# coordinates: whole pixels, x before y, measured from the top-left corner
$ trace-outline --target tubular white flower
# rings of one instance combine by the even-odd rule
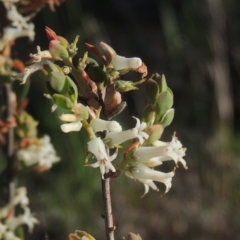
[[[182,146],[181,142],[177,139],[175,135],[174,135],[171,142],[166,142],[158,141],[154,142],[155,147],[140,147],[134,152],[134,156],[138,158],[139,161],[144,163],[147,165],[151,166],[155,166],[160,165],[160,162],[171,160],[173,160],[176,164],[177,166],[178,162],[181,162],[184,168],[187,169],[186,161],[183,158],[185,155],[186,148],[182,148]]]
[[[0,208],[0,239],[9,240],[20,240],[14,233],[17,228],[18,227],[24,224],[28,226],[29,231],[33,230],[34,225],[38,223],[38,220],[32,215],[30,210],[28,206],[29,202],[27,195],[26,197],[27,192],[25,187],[22,187],[15,190],[15,194],[11,202],[9,202],[6,206],[1,209]],[[24,213],[17,216],[13,216],[9,215],[10,211],[17,205],[21,207],[23,209]],[[4,226],[1,222],[2,221],[4,221]]]
[[[107,131],[116,132],[120,132],[122,131],[122,127],[121,126],[118,122],[114,121],[108,121],[97,118],[93,119],[90,125],[91,125],[94,131],[94,132],[105,131],[105,130]]]
[[[62,121],[68,122],[61,125],[61,130],[66,133],[73,131],[80,131],[82,127],[82,124],[80,120],[73,114],[64,114],[59,117]]]
[[[114,69],[118,71],[119,70],[131,69],[135,69],[139,68],[142,64],[142,60],[141,59],[137,57],[127,58],[122,56],[116,55],[113,59],[111,63],[113,65]]]
[[[74,131],[80,131],[81,127],[82,129],[82,123],[80,121],[76,121],[78,122],[66,123],[61,125],[61,130],[66,133]]]
[[[22,207],[24,207],[28,205],[29,204],[29,200],[27,196],[27,189],[24,187],[20,187],[15,190],[14,196],[11,202],[10,201],[7,205],[0,209],[0,219],[6,218],[8,215],[10,210],[13,206],[20,205]]]
[[[148,139],[149,135],[142,131],[145,129],[146,125],[146,123],[142,122],[141,124],[139,119],[134,117],[136,119],[137,123],[135,127],[135,128],[117,133],[111,132],[106,135],[105,139],[111,139],[112,144],[120,144],[126,141],[131,139],[138,138],[141,145],[144,141],[144,139]]]
[[[20,215],[16,217],[11,217],[6,220],[6,222],[5,222],[9,229],[14,232],[17,227],[21,225],[25,224],[27,225],[30,232],[33,230],[34,225],[38,223],[38,220],[32,216],[30,209],[28,207],[24,207],[24,214]]]
[[[165,193],[167,193],[171,187],[172,186],[171,182],[174,175],[175,174],[174,171],[167,173],[162,172],[154,170],[146,166],[142,163],[138,163],[137,166],[135,166],[134,170],[128,171],[125,173],[127,176],[138,180],[144,184],[145,188],[144,196],[148,191],[150,187],[155,190],[159,190],[153,182],[154,181],[161,182],[165,184],[166,188]]]
[[[110,156],[107,154],[105,146],[101,138],[95,138],[88,142],[88,151],[95,155],[97,162],[93,164],[89,164],[88,166],[95,167],[93,168],[100,167],[100,171],[103,179],[104,179],[104,174],[106,173],[110,170],[114,172],[116,171],[114,167],[111,162],[112,161],[115,159],[117,154]]]
[[[144,194],[140,197],[144,197],[149,191],[149,187],[151,187],[153,190],[158,191],[159,191],[159,190],[153,181],[154,180],[146,179],[138,179],[138,181],[142,182],[144,185]]]

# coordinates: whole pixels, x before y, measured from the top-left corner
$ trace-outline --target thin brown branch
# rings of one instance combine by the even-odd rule
[[[115,227],[113,223],[112,207],[110,189],[110,178],[106,178],[108,179],[102,180],[102,192],[104,205],[105,213],[104,217],[105,221],[105,228],[107,240],[114,240],[114,233]]]

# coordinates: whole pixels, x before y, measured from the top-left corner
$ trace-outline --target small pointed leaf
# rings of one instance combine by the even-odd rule
[[[57,41],[58,39],[60,43],[66,48],[68,47],[69,43],[66,39],[60,36],[57,36]]]
[[[156,82],[157,81],[155,81],[151,79],[150,78],[147,82],[146,87],[146,92],[147,98],[149,102],[149,103],[154,104],[155,104],[159,91],[159,88]]]
[[[165,92],[160,93],[157,99],[156,106],[156,113],[157,117],[156,120],[158,121],[165,113],[165,112],[171,108],[173,104],[173,98],[172,94],[168,91],[163,91]]]
[[[79,238],[80,236],[80,239],[84,239],[85,236],[85,240],[87,238],[89,240],[95,240],[95,238],[91,236],[91,235],[84,231],[76,230],[75,232],[75,236],[76,234]]]
[[[80,115],[82,119],[87,120],[89,117],[89,113],[88,108],[81,104],[80,105],[79,103],[75,109],[75,113],[79,115],[79,117]]]
[[[73,102],[76,102],[78,97],[78,90],[76,85],[72,79],[68,76],[66,74],[66,79],[68,83],[69,86],[68,93]]]
[[[164,129],[162,125],[160,124],[156,124],[158,125],[153,125],[147,129],[147,134],[148,132],[149,137],[144,143],[144,145],[148,145],[154,142],[160,138],[162,134]]]
[[[57,94],[55,94],[52,96],[54,101],[57,106],[62,108],[66,110],[71,110],[73,107],[73,105],[69,98],[68,98],[63,95]]]
[[[160,75],[156,73],[154,76],[154,79],[157,83],[159,87],[159,93],[163,92],[167,90],[167,83],[164,75]]]
[[[49,81],[51,86],[56,92],[61,93],[63,90],[66,83],[66,76],[61,72],[57,71],[53,71],[50,75],[50,79]]]
[[[142,116],[142,122],[148,123],[147,124],[147,126],[151,126],[154,123],[155,119],[155,112],[152,106],[150,104],[146,106],[143,111]]]
[[[170,109],[165,113],[160,122],[164,127],[166,127],[170,125],[174,117],[175,110],[172,108]]]

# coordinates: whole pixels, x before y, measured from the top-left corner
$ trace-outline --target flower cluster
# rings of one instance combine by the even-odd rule
[[[143,146],[139,147],[133,152],[134,160],[132,164],[125,173],[129,177],[137,180],[143,183],[145,188],[144,196],[148,192],[150,186],[154,190],[158,191],[157,187],[153,181],[161,182],[165,184],[166,188],[165,193],[168,192],[172,185],[172,178],[175,172],[175,168],[172,172],[166,173],[152,169],[163,164],[164,161],[169,161],[171,160],[175,162],[177,167],[178,162],[182,163],[185,169],[187,169],[186,163],[184,159],[186,149],[181,147],[182,145],[179,140],[178,141],[175,135],[174,135],[171,142],[156,141],[152,144],[156,146]]]
[[[17,228],[23,225],[27,225],[30,232],[34,229],[34,225],[38,223],[38,221],[32,214],[29,207],[28,208],[29,202],[29,200],[27,196],[27,191],[25,187],[22,187],[15,190],[15,194],[11,202],[10,201],[7,205],[0,209],[0,239],[5,240],[18,240],[22,239],[18,237],[15,232]],[[14,216],[13,211],[13,209],[17,206],[19,206],[23,211],[23,213],[18,215],[19,216]]]
[[[122,101],[121,92],[136,90],[136,85],[145,81],[147,79],[142,79],[134,83],[130,81],[125,82],[119,79],[120,76],[130,71],[135,71],[142,74],[142,78],[147,75],[147,68],[139,57],[128,58],[117,55],[114,49],[105,43],[100,43],[101,50],[91,44],[86,44],[88,50],[96,55],[101,63],[89,57],[86,52],[75,67],[71,61],[77,52],[78,35],[72,44],[65,39],[57,34],[49,28],[45,28],[49,41],[49,50],[42,51],[38,47],[38,53],[30,55],[32,59],[31,64],[21,76],[24,84],[31,74],[40,69],[46,73],[47,79],[46,83],[49,93],[45,95],[54,102],[52,110],[54,110],[58,107],[64,111],[59,118],[64,122],[61,126],[62,131],[66,133],[73,131],[79,131],[84,127],[88,133],[90,138],[87,144],[88,148],[88,156],[86,161],[86,165],[96,168],[99,166],[102,178],[115,176],[124,171],[128,177],[135,179],[143,183],[145,188],[144,196],[149,191],[149,187],[157,191],[158,189],[154,182],[160,182],[165,184],[166,188],[165,192],[168,192],[171,187],[174,174],[179,162],[187,169],[186,163],[184,159],[186,149],[182,147],[181,143],[174,134],[171,142],[163,142],[159,140],[163,132],[163,129],[169,125],[173,119],[174,115],[173,102],[173,94],[167,85],[165,77],[156,74],[147,80],[146,89],[148,104],[144,109],[142,119],[135,118],[137,123],[135,127],[131,129],[123,131],[120,123],[111,119],[122,111],[126,106],[126,102]],[[118,156],[118,150],[125,141],[129,144],[125,152],[122,163],[116,168],[113,164],[113,160]],[[171,161],[175,162],[176,167],[172,171],[165,173],[154,169],[165,161]],[[92,156],[98,160],[94,163],[87,163]],[[54,61],[62,61],[63,67],[58,66]],[[80,103],[78,96],[82,97]],[[115,152],[111,153],[113,148]]]
[[[23,163],[25,167],[33,167],[36,171],[40,172],[45,171],[51,168],[53,164],[59,161],[60,159],[56,154],[56,152],[53,146],[50,141],[50,136],[46,135],[42,137],[44,138],[36,139],[38,138],[32,139],[30,139],[24,147],[19,149],[16,154],[17,161],[21,162]]]

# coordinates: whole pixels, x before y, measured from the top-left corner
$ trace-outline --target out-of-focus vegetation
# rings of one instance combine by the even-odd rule
[[[42,49],[47,48],[48,42],[44,32],[45,24],[61,35],[72,41],[76,34],[80,34],[79,53],[85,52],[84,41],[94,45],[101,41],[109,43],[120,55],[141,57],[148,68],[150,74],[155,72],[164,73],[175,96],[175,119],[171,126],[166,128],[163,139],[168,141],[175,130],[183,145],[188,147],[186,159],[189,167],[188,171],[178,169],[173,181],[173,186],[168,194],[160,198],[160,194],[152,191],[142,199],[139,198],[143,192],[142,185],[120,176],[111,182],[114,215],[115,223],[117,227],[116,234],[119,239],[130,231],[137,232],[145,239],[162,239],[166,240],[183,239],[205,240],[240,239],[240,187],[240,133],[240,97],[240,30],[239,23],[240,2],[236,0],[207,0],[203,1],[191,0],[136,0],[128,1],[68,0],[53,13],[47,8],[38,14],[35,20],[36,26],[36,39],[32,44],[23,39],[19,40],[14,47],[13,55],[26,61],[30,52],[35,52],[36,45],[41,45]],[[40,131],[49,133],[62,161],[54,166],[51,171],[40,176],[29,174],[22,177],[21,183],[28,186],[32,207],[41,223],[28,239],[54,239],[63,240],[76,229],[83,229],[101,240],[104,235],[104,222],[100,215],[103,212],[99,170],[84,167],[85,147],[83,140],[85,136],[78,133],[65,134],[60,131],[58,115],[50,113],[51,103],[43,97],[44,87],[43,76],[40,72],[31,79],[30,101],[28,109],[39,122]],[[144,101],[144,89],[132,94],[124,94],[129,106],[122,115],[140,115]],[[123,116],[124,127],[134,126],[132,120]]]

